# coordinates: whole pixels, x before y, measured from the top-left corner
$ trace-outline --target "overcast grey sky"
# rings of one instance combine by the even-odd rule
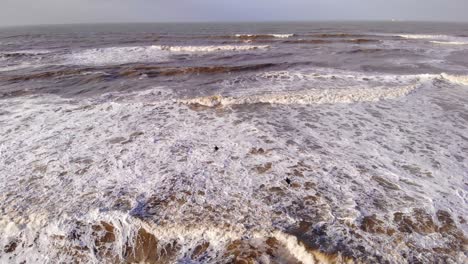
[[[0,25],[45,24],[80,23],[113,22],[149,22],[222,21],[280,21],[301,20],[387,20],[391,19],[437,21],[468,21],[468,0],[121,0],[120,0],[0,0]]]

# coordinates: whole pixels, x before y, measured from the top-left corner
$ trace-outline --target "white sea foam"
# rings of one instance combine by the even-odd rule
[[[430,41],[431,43],[443,45],[468,45],[468,42],[451,41]]]
[[[182,103],[191,104],[198,104],[211,107],[218,106],[224,106],[244,104],[264,103],[279,104],[291,104],[295,105],[302,104],[327,104],[342,103],[365,102],[373,102],[388,99],[393,99],[407,95],[420,85],[410,85],[396,88],[387,88],[383,87],[377,88],[362,88],[340,89],[319,89],[315,90],[311,89],[300,91],[282,92],[267,94],[257,94],[244,96],[234,97],[213,96],[203,97],[186,100],[181,100]]]
[[[180,102],[188,104],[197,104],[212,107],[245,104],[265,103],[278,104],[325,104],[367,102],[375,102],[381,100],[394,99],[408,95],[423,85],[438,79],[461,85],[468,85],[468,76],[443,74],[397,75],[366,75],[344,71],[340,73],[330,74],[323,69],[312,73],[288,71],[268,72],[258,74],[253,77],[248,77],[241,80],[226,80],[224,84],[227,88],[226,95],[217,95],[181,100]]]
[[[261,93],[266,96],[277,95],[281,97],[290,96],[293,104],[295,102],[312,103],[315,99],[316,103],[324,102],[333,103],[332,99],[325,95],[331,95],[336,96],[335,101],[343,100],[346,102],[350,102],[358,97],[365,101],[364,93],[369,92],[369,101],[372,96],[382,98],[386,97],[379,92],[388,93],[389,97],[396,91],[406,90],[404,87],[421,84],[441,76],[437,75],[392,75],[387,74],[367,75],[365,73],[316,68],[312,70],[303,69],[286,71],[273,71],[238,77],[225,80],[222,85],[223,89],[221,95],[225,95],[237,98],[245,95],[249,96]],[[319,100],[319,92],[324,97]],[[345,99],[348,91],[349,98]]]
[[[468,86],[468,75],[452,75],[443,73],[441,76],[444,79],[449,81],[450,82],[455,84]]]
[[[256,46],[252,45],[221,45],[219,46],[161,46],[161,50],[165,50],[173,52],[191,52],[195,53],[202,52],[207,52],[228,51],[244,51],[249,50],[266,49],[270,47],[267,45]]]
[[[447,35],[433,35],[413,34],[404,34],[400,35],[396,35],[402,38],[409,39],[414,39],[431,40],[430,43],[449,45],[464,45],[468,44],[468,38],[464,37],[460,37]]]
[[[190,110],[168,87],[157,87],[149,91],[133,91],[125,100],[99,99],[74,100],[48,95],[0,99],[0,184],[1,214],[0,219],[0,247],[3,251],[13,239],[20,239],[14,252],[0,254],[0,262],[71,262],[79,257],[85,262],[104,262],[93,250],[96,241],[93,225],[104,221],[115,226],[115,242],[106,246],[110,253],[120,254],[139,228],[144,228],[162,242],[176,242],[181,250],[175,261],[188,262],[195,246],[200,242],[210,242],[205,263],[223,262],[226,245],[235,240],[251,242],[253,247],[271,235],[281,243],[278,248],[306,264],[317,259],[293,236],[284,234],[306,221],[314,232],[300,234],[312,240],[317,236],[328,242],[320,245],[331,251],[343,248],[349,252],[359,254],[364,250],[367,258],[377,251],[378,256],[393,263],[407,262],[404,256],[419,248],[421,257],[429,261],[435,247],[451,249],[454,244],[449,234],[435,232],[428,234],[400,232],[398,224],[393,221],[395,212],[410,213],[414,207],[428,211],[438,225],[435,211],[444,210],[449,212],[460,233],[468,228],[456,220],[468,214],[466,191],[463,186],[468,170],[464,150],[468,147],[464,134],[467,123],[464,115],[468,90],[459,86],[432,86],[434,80],[466,84],[466,76],[440,75],[370,75],[323,69],[316,72],[273,72],[254,74],[243,83],[247,88],[218,98],[193,99],[190,103],[201,103],[209,106],[241,104],[238,108]],[[362,218],[373,214],[396,232],[395,236],[364,231],[360,228]],[[287,83],[327,85],[288,91]],[[455,262],[464,263],[466,255],[453,249]],[[272,105],[249,105],[257,102],[273,102]],[[285,176],[293,181],[291,186],[285,182]],[[150,101],[152,96],[163,99]]]
[[[237,45],[203,46],[164,46],[154,45],[152,46],[122,47],[98,48],[79,51],[66,56],[66,60],[72,63],[79,64],[103,65],[121,64],[139,62],[159,62],[168,60],[171,54],[178,53],[195,53],[193,54],[216,52],[230,52],[252,50],[265,49],[269,46]]]
[[[276,38],[289,38],[295,36],[295,34],[265,34],[266,36],[270,36]],[[245,37],[253,37],[258,36],[260,35],[254,34],[236,34],[235,36],[240,38]]]
[[[397,36],[408,39],[433,39],[446,40],[454,38],[452,36],[444,35],[433,35],[415,34],[400,34],[402,35],[397,35]]]
[[[17,70],[32,68],[37,68],[42,66],[42,65],[29,62],[24,62],[19,64],[13,65],[0,66],[0,72],[14,71]]]

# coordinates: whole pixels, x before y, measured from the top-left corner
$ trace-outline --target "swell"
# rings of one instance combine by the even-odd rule
[[[369,54],[384,53],[388,53],[392,52],[396,53],[409,52],[408,50],[402,49],[388,49],[376,48],[372,48],[366,49],[363,48],[359,49],[352,49],[354,50],[340,52],[340,53],[349,54]]]
[[[16,59],[34,57],[39,55],[43,55],[49,53],[48,51],[17,51],[15,52],[6,52],[0,53],[0,58],[11,59]]]
[[[270,68],[281,65],[282,64],[268,63],[262,64],[257,64],[237,66],[212,66],[190,67],[162,68],[164,67],[147,67],[143,66],[139,67],[134,67],[118,72],[119,76],[130,77],[140,76],[144,74],[149,77],[168,76],[172,76],[192,74],[215,74],[228,73],[250,71],[255,71]]]
[[[10,83],[14,83],[26,81],[46,79],[59,78],[57,77],[63,78],[80,75],[84,77],[96,69],[90,68],[83,68],[81,69],[71,69],[51,70],[42,72],[27,74],[4,75],[0,77],[0,81]],[[100,73],[95,73],[98,74]]]
[[[69,69],[52,70],[43,72],[27,74],[4,75],[0,77],[0,81],[10,83],[16,83],[25,81],[60,78],[61,79],[65,79],[71,77],[77,77],[87,81],[85,82],[101,81],[105,79],[113,79],[133,77],[139,77],[143,76],[152,78],[156,77],[173,76],[195,74],[206,74],[204,75],[241,72],[256,71],[282,65],[282,63],[264,63],[262,64],[257,64],[234,66],[209,66],[179,67],[143,66],[136,66],[112,68],[91,68]]]

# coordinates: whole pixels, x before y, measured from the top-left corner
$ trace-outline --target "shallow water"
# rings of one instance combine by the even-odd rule
[[[291,23],[287,24],[199,24],[111,25],[10,28],[0,30],[0,231],[0,262],[27,263],[69,262],[232,263],[317,263],[338,262],[389,263],[466,262],[468,150],[468,58],[468,32],[463,24],[389,23],[322,24]]]

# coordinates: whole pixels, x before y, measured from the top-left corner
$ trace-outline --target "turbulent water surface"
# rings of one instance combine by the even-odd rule
[[[467,263],[468,166],[468,25],[458,24],[389,23],[292,23],[288,24],[152,24],[67,26],[0,29],[0,263],[55,263],[62,262],[113,263],[132,262],[165,263]]]

